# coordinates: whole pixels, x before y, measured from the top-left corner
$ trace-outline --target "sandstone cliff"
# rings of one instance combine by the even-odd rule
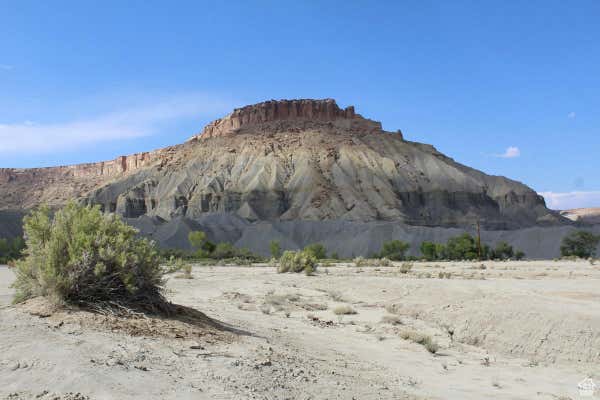
[[[178,147],[171,147],[153,152],[140,153],[127,156],[121,156],[113,160],[94,163],[89,163],[67,166],[22,169],[18,168],[0,168],[0,210],[28,209],[43,204],[58,206],[71,199],[79,198],[91,190],[99,187],[113,180],[127,176],[141,168],[166,162],[170,159]]]
[[[490,176],[456,163],[429,145],[405,141],[401,134],[382,131],[380,123],[366,119],[355,113],[352,107],[340,109],[333,100],[316,100],[270,101],[238,109],[224,118],[210,124],[177,152],[177,164],[172,162],[162,166],[146,168],[95,190],[86,198],[89,203],[102,205],[106,210],[134,218],[145,215],[166,220],[182,216],[194,220],[211,213],[232,213],[249,221],[266,220],[303,220],[396,221],[412,225],[435,226],[472,226],[478,219],[485,228],[508,229],[561,222],[561,217],[547,209],[542,198],[523,184],[501,177]]]

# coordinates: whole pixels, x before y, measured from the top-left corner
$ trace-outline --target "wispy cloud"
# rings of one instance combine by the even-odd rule
[[[31,121],[26,121],[18,123],[0,124],[0,154],[5,153],[22,151],[36,153],[46,153],[58,150],[71,150],[107,141],[137,138],[156,134],[164,124],[184,118],[195,117],[211,117],[223,114],[232,109],[232,105],[227,102],[216,100],[205,95],[189,94],[167,98],[163,98],[152,103],[100,115],[92,118],[54,123],[35,123]]]
[[[566,116],[570,119],[574,119],[576,118],[576,114],[575,112],[571,112]]]
[[[12,65],[4,64],[0,64],[0,70],[4,70],[6,71],[14,69]]]
[[[575,191],[571,192],[544,192],[538,193],[545,198],[547,206],[552,209],[563,210],[577,208],[600,207],[600,191]]]
[[[515,158],[520,156],[521,155],[520,150],[518,147],[511,146],[506,149],[504,153],[495,155],[496,157],[505,158]]]

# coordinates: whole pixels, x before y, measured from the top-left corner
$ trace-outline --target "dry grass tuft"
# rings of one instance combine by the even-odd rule
[[[333,309],[333,313],[337,315],[350,315],[357,314],[357,310],[356,312],[351,306],[347,305],[341,305],[339,306],[338,306]]]

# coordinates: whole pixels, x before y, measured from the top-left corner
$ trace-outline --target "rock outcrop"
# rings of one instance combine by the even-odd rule
[[[221,136],[228,136],[255,128],[260,127],[259,131],[263,133],[272,131],[274,127],[281,129],[287,127],[305,128],[321,126],[337,127],[342,129],[363,132],[382,132],[382,123],[366,119],[355,112],[353,105],[341,110],[333,99],[316,100],[310,99],[268,101],[236,109],[230,114],[207,125],[199,135],[195,135],[191,139],[206,139]],[[282,121],[282,125],[273,124]]]
[[[110,161],[44,168],[0,168],[0,210],[27,209],[43,203],[53,206],[63,204],[68,200],[80,197],[93,189],[101,186],[115,179],[124,177],[142,168],[169,161],[177,150],[176,146],[152,152],[139,153],[127,156],[122,156]]]
[[[191,226],[211,215],[229,215],[249,223],[274,222],[329,221],[336,226],[341,222],[360,224],[384,222],[388,224],[469,229],[478,221],[486,230],[509,230],[530,227],[567,224],[567,219],[546,208],[543,198],[525,185],[503,177],[491,176],[460,164],[439,152],[433,146],[405,140],[400,133],[384,132],[380,123],[356,114],[353,107],[342,109],[332,99],[270,101],[237,109],[227,116],[211,123],[201,133],[184,144],[152,152],[123,157],[107,162],[52,168],[0,170],[0,210],[24,210],[41,203],[57,206],[72,198],[99,205],[107,212],[114,212],[132,220],[151,221],[153,226],[174,221],[184,221]]]
[[[579,209],[564,210],[560,212],[561,215],[575,222],[592,225],[596,224],[600,224],[600,208],[577,208]]]
[[[226,117],[209,124],[200,135],[178,150],[177,162],[145,169],[99,188],[90,193],[86,200],[91,204],[100,204],[108,211],[134,218],[144,215],[169,220],[178,217],[197,219],[209,213],[232,213],[249,221],[270,220],[306,220],[395,221],[412,225],[453,227],[472,226],[479,220],[483,227],[490,229],[515,229],[523,227],[559,223],[565,219],[546,208],[543,198],[523,184],[501,177],[490,176],[457,163],[440,153],[432,146],[404,140],[401,134],[382,131],[380,123],[366,119],[355,113],[352,107],[340,109],[333,100],[285,100],[267,102],[238,109]]]

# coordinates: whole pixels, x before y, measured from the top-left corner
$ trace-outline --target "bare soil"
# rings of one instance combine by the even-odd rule
[[[528,262],[443,263],[416,263],[408,273],[402,273],[398,265],[391,267],[340,265],[319,268],[317,275],[277,274],[273,267],[193,267],[193,279],[168,279],[169,300],[198,311],[191,320],[143,317],[128,319],[71,309],[49,310],[39,299],[17,307],[11,305],[13,272],[0,266],[0,399],[424,399],[579,399],[577,384],[588,376],[600,382],[600,266],[581,261],[532,261]],[[423,337],[427,337],[437,346],[425,348]],[[335,314],[342,309],[355,311]]]

